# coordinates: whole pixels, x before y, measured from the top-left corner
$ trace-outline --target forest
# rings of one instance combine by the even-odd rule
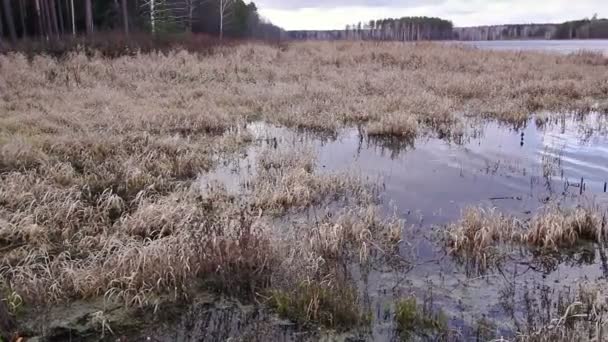
[[[554,36],[557,39],[595,39],[608,38],[608,19],[598,19],[596,15],[590,19],[586,19],[574,21],[569,21],[558,25],[557,29]]]
[[[246,4],[243,0],[106,0],[87,0],[83,1],[67,0],[2,0],[0,11],[0,45],[26,38],[41,38],[46,41],[69,35],[77,36],[83,34],[91,35],[97,32],[112,31],[123,31],[127,35],[131,32],[148,32],[159,35],[189,32],[194,33],[203,33],[220,37],[266,39],[278,39],[281,35],[283,30],[260,17],[255,3]]]
[[[608,39],[608,19],[598,19],[596,15],[589,19],[572,21],[556,24],[515,24],[480,26],[464,27],[454,27],[451,21],[439,18],[429,17],[409,17],[372,20],[367,23],[360,22],[352,25],[348,25],[342,30],[311,30],[291,31],[287,32],[291,39],[301,40],[305,39],[318,40],[365,40],[398,41],[454,40],[463,41],[537,39]]]
[[[347,25],[344,30],[324,31],[292,31],[288,33],[291,39],[353,39],[376,40],[407,41],[434,40],[447,40],[452,38],[452,34],[453,26],[452,22],[440,18],[428,17],[403,17],[396,19],[390,18],[386,19],[372,20],[367,23],[358,23],[351,25]]]

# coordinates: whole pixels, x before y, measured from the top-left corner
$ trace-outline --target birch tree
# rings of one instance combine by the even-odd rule
[[[234,5],[234,0],[218,0],[219,2],[219,12],[220,18],[219,16],[220,21],[219,30],[219,39],[222,40],[223,36],[224,26],[227,18],[230,13],[233,3]]]
[[[149,0],[150,12],[150,16],[151,30],[154,35],[156,33],[156,29],[155,10],[156,12],[155,5],[155,0]]]
[[[70,0],[70,8],[71,22],[72,32],[73,36],[76,36],[76,30],[75,17],[74,4],[74,0]]]

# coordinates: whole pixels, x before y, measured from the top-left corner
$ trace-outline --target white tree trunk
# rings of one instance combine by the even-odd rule
[[[220,2],[220,26],[219,39],[222,40],[223,38],[223,27],[224,11],[225,1],[227,0],[219,0]]]
[[[150,0],[150,11],[151,29],[153,34],[157,33],[156,32],[155,12],[155,0]]]
[[[229,10],[233,3],[233,0],[219,0],[220,8],[219,7],[220,17],[220,26],[219,39],[222,40],[223,38],[223,34],[225,18],[227,15]]]
[[[74,4],[74,0],[70,0],[70,10],[71,16],[72,32],[73,36],[76,36],[76,28],[75,19]]]

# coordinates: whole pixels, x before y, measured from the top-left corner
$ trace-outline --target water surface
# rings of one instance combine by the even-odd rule
[[[470,45],[481,49],[505,51],[539,51],[565,54],[574,53],[582,50],[599,52],[608,55],[608,40],[600,39],[592,39],[588,40],[510,40],[488,41],[459,41],[458,44]]]
[[[525,219],[550,202],[564,206],[585,205],[607,206],[608,200],[605,188],[608,177],[608,118],[602,115],[591,114],[584,116],[558,116],[548,122],[529,121],[525,126],[515,127],[495,122],[471,122],[463,137],[449,141],[437,137],[430,133],[411,141],[367,138],[363,129],[351,128],[327,135],[292,130],[259,122],[248,125],[247,130],[254,136],[254,142],[243,158],[225,161],[216,171],[202,177],[201,182],[219,181],[236,191],[255,171],[255,159],[264,149],[311,149],[317,156],[316,172],[347,172],[382,184],[384,203],[388,212],[394,210],[409,225],[404,238],[412,265],[407,271],[373,270],[357,281],[370,310],[374,313],[373,340],[390,340],[395,337],[392,316],[385,314],[399,297],[411,295],[424,299],[450,318],[450,325],[465,341],[473,337],[476,321],[486,316],[498,322],[496,332],[508,336],[527,316],[531,304],[523,305],[524,298],[549,298],[547,303],[533,302],[533,309],[551,315],[556,313],[549,306],[582,280],[604,279],[608,274],[605,252],[593,245],[557,259],[539,261],[524,252],[489,274],[476,274],[447,255],[442,243],[434,238],[434,234],[459,218],[462,210],[467,206],[493,207]]]

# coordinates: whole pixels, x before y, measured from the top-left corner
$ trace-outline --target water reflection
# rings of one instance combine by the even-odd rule
[[[318,172],[345,171],[383,182],[385,203],[392,203],[413,228],[406,238],[413,249],[414,266],[406,272],[390,272],[378,269],[367,274],[361,285],[371,312],[377,312],[372,334],[377,341],[393,338],[394,328],[387,317],[392,317],[386,311],[402,294],[413,294],[422,299],[432,290],[434,305],[439,307],[451,317],[451,326],[460,329],[462,335],[475,334],[477,321],[485,317],[498,320],[497,330],[506,335],[523,320],[521,304],[525,296],[530,296],[527,286],[547,287],[568,286],[581,279],[597,279],[608,276],[608,265],[605,250],[591,244],[582,249],[558,255],[535,255],[516,249],[489,274],[472,277],[469,269],[446,255],[442,247],[433,240],[431,227],[440,227],[458,219],[463,208],[469,205],[492,206],[525,219],[549,202],[569,205],[584,202],[600,205],[608,203],[608,197],[605,193],[608,176],[608,128],[606,115],[590,114],[584,117],[574,115],[526,122],[516,126],[487,121],[470,122],[462,136],[452,141],[428,134],[411,141],[391,138],[369,138],[361,128],[345,129],[335,134],[292,130],[259,122],[248,125],[247,129],[253,135],[254,143],[241,158],[228,161],[214,172],[203,176],[202,181],[217,180],[231,184],[234,192],[255,172],[255,160],[263,149],[310,147],[316,153]]]

